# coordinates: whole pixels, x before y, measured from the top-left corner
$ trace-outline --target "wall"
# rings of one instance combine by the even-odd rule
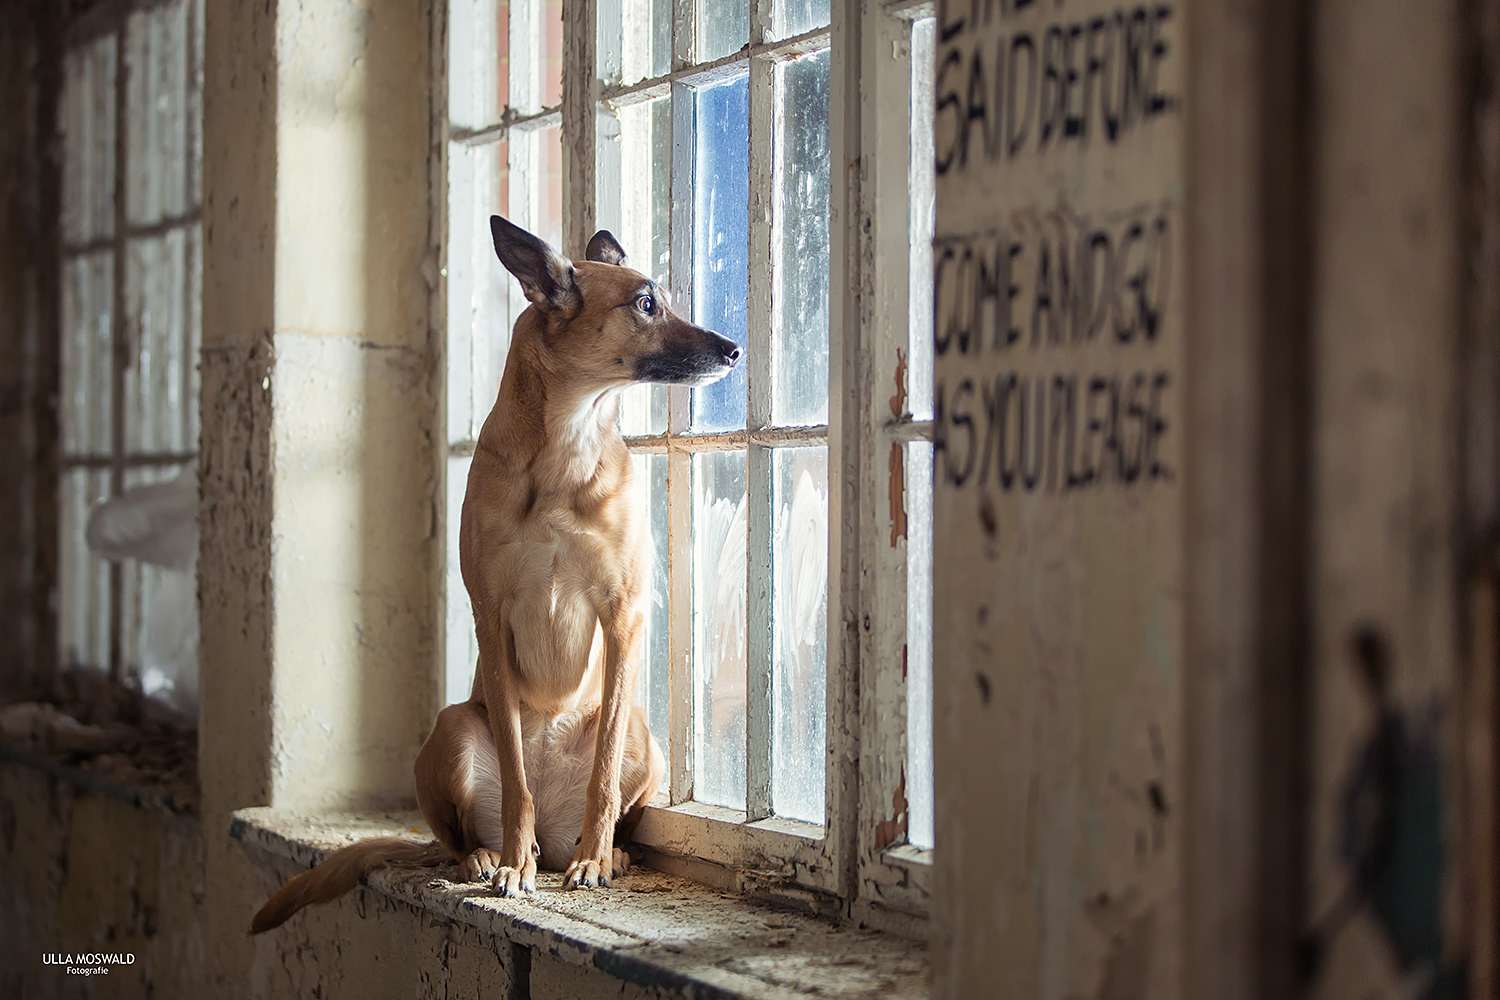
[[[1473,123],[1484,137],[1486,181],[1493,173],[1493,123],[1469,103],[1493,99],[1493,53],[1466,48],[1486,4],[1196,0],[1145,6],[1101,0],[1074,4],[939,5],[938,104],[938,386],[935,663],[938,828],[934,995],[973,996],[997,982],[1013,997],[1456,997],[1469,990],[1473,956],[1494,959],[1493,913],[1475,910],[1474,877],[1493,872],[1494,840],[1471,836],[1473,774],[1493,774],[1494,724],[1466,731],[1465,656],[1479,678],[1495,672],[1494,652],[1469,639],[1493,631],[1493,606],[1466,615],[1470,579],[1492,573],[1493,402],[1474,404],[1494,384],[1465,363],[1494,357],[1494,325],[1467,327],[1497,279],[1470,250],[1494,234],[1493,217],[1461,214]],[[1481,915],[1491,936],[1470,936]]]
[[[30,690],[47,683],[55,656],[54,621],[49,590],[39,582],[51,579],[56,559],[55,392],[58,361],[57,339],[43,335],[56,323],[58,297],[55,269],[39,266],[57,253],[59,184],[52,168],[56,150],[39,123],[52,121],[60,74],[56,59],[61,19],[53,4],[22,2],[6,6],[4,31],[0,31],[0,104],[9,109],[0,143],[0,467],[9,471],[0,478],[0,690]]]

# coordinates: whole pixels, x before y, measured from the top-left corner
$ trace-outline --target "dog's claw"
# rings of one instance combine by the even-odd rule
[[[461,881],[468,882],[491,881],[501,866],[499,854],[486,848],[478,848],[460,861],[458,873]]]
[[[503,898],[518,897],[524,891],[529,891],[521,872],[514,868],[505,867],[497,871],[492,882],[492,887]]]

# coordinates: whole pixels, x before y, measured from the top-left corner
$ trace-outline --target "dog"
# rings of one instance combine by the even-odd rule
[[[563,871],[568,889],[606,886],[630,865],[618,846],[661,783],[664,755],[632,698],[638,663],[648,562],[640,513],[632,504],[630,457],[616,426],[619,391],[640,382],[703,386],[725,376],[741,357],[735,342],[676,316],[658,284],[629,267],[616,238],[601,229],[588,243],[584,261],[573,262],[534,235],[495,215],[490,225],[496,253],[531,303],[517,320],[496,403],[479,434],[462,508],[459,561],[475,617],[479,661],[469,701],[442,709],[415,762],[416,799],[437,840],[427,845],[398,838],[370,838],[334,853],[324,863],[289,880],[254,916],[252,934],[277,926],[306,905],[333,900],[380,866],[458,861],[463,881],[488,880],[501,897],[534,892],[537,866]]]

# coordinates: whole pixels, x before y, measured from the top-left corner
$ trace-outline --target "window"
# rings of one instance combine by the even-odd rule
[[[654,547],[654,579],[636,698],[669,759],[663,788],[636,837],[653,848],[764,875],[773,882],[843,896],[857,866],[872,903],[919,914],[925,911],[925,851],[932,843],[930,644],[931,399],[912,385],[931,384],[931,18],[921,8],[848,13],[811,0],[751,4],[640,0],[570,5],[566,20],[559,3],[452,0],[449,29],[449,388],[447,697],[468,698],[476,659],[472,618],[458,568],[457,532],[468,467],[479,428],[493,403],[512,323],[527,304],[491,250],[487,218],[497,211],[576,255],[596,227],[613,231],[637,268],[670,290],[676,311],[745,345],[745,359],[731,376],[707,388],[639,386],[622,395],[621,419]],[[860,151],[881,198],[835,174],[841,123],[861,122]],[[849,194],[875,213],[867,247],[852,247],[837,198]],[[840,44],[868,53],[858,82],[838,78]],[[853,284],[878,293],[894,312],[842,292]]]
[[[184,637],[162,633],[193,618],[159,613],[169,603],[195,602],[193,582],[186,574],[136,562],[109,562],[89,549],[84,534],[93,505],[134,487],[192,474],[198,443],[198,353],[200,341],[201,0],[176,0],[79,20],[66,54],[59,123],[63,147],[62,372],[59,412],[61,438],[59,616],[61,666],[105,670],[113,681],[154,688],[149,662]]]

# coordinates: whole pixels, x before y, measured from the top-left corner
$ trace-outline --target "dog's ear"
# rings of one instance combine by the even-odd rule
[[[589,242],[586,251],[586,260],[598,262],[619,266],[626,266],[626,254],[612,234],[606,230],[598,230]]]
[[[573,316],[581,306],[581,297],[576,285],[572,263],[546,242],[499,216],[491,216],[491,228],[495,250],[501,262],[520,282],[527,298],[540,308],[560,313],[567,317]]]

